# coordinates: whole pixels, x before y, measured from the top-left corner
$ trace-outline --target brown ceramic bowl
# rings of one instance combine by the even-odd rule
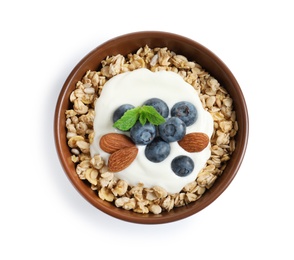
[[[221,195],[231,182],[237,173],[243,159],[247,145],[249,125],[246,104],[241,90],[234,76],[228,68],[218,57],[205,47],[191,39],[171,33],[154,31],[147,31],[145,32],[136,32],[114,38],[100,45],[83,58],[74,68],[66,80],[62,88],[57,102],[55,114],[54,129],[55,139],[57,151],[63,168],[66,174],[74,186],[87,201],[103,212],[119,219],[130,222],[146,224],[156,224],[172,222],[188,217],[198,212],[208,206]],[[141,214],[115,207],[113,204],[102,200],[91,190],[87,184],[80,180],[75,171],[75,167],[71,159],[71,155],[70,150],[67,144],[65,122],[65,110],[69,108],[69,95],[74,90],[76,82],[82,78],[87,70],[97,70],[101,61],[107,56],[119,54],[126,55],[135,51],[146,44],[151,48],[158,47],[166,47],[178,54],[182,54],[190,60],[195,60],[224,86],[231,96],[234,102],[234,108],[236,112],[239,128],[236,138],[236,148],[222,176],[218,178],[212,187],[204,193],[200,199],[183,207],[175,208],[169,212],[164,212],[158,215],[152,214]]]

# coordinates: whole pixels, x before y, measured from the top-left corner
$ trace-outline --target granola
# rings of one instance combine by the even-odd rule
[[[233,101],[226,89],[212,76],[195,61],[190,61],[182,55],[178,55],[167,48],[150,48],[146,45],[135,52],[124,56],[120,54],[106,57],[101,63],[101,69],[97,71],[87,71],[82,79],[76,83],[76,87],[70,96],[72,107],[66,111],[66,124],[68,145],[72,154],[71,158],[76,168],[76,172],[81,180],[87,181],[100,198],[126,210],[131,210],[138,213],[146,213],[159,214],[165,211],[169,211],[176,207],[181,207],[197,200],[204,194],[206,190],[212,187],[215,181],[223,172],[235,148],[235,136],[238,130],[238,124],[233,106]],[[162,70],[172,71],[178,74],[197,91],[203,106],[212,116],[214,121],[214,128],[211,140],[211,156],[195,180],[184,187],[178,194],[168,194],[163,188],[156,186],[152,188],[146,188],[142,182],[136,186],[131,186],[123,180],[118,179],[108,168],[103,158],[99,155],[91,157],[89,149],[90,145],[93,141],[94,132],[93,128],[95,101],[99,97],[104,85],[109,79],[118,74],[134,70],[140,68],[146,68],[154,72]]]

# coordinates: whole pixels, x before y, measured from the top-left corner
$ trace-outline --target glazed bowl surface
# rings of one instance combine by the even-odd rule
[[[62,87],[56,104],[54,122],[54,133],[56,149],[62,166],[67,176],[73,185],[84,198],[95,207],[105,213],[113,217],[130,222],[144,224],[158,224],[176,221],[186,218],[204,209],[217,199],[226,189],[229,186],[236,175],[242,163],[246,150],[248,140],[249,128],[248,114],[245,100],[241,89],[236,79],[230,70],[218,56],[204,46],[193,40],[180,35],[167,32],[153,31],[143,31],[130,33],[113,38],[102,44],[90,52],[75,66]],[[161,47],[166,47],[170,50],[200,64],[208,72],[219,81],[222,86],[227,90],[233,100],[234,107],[238,124],[238,131],[235,138],[236,142],[236,147],[223,173],[215,182],[212,187],[205,192],[201,198],[182,207],[174,208],[170,212],[165,211],[158,215],[153,213],[143,214],[137,213],[119,208],[109,202],[100,199],[95,191],[91,190],[88,184],[80,179],[76,173],[75,165],[71,160],[71,153],[67,143],[65,122],[66,118],[65,111],[70,108],[71,104],[69,98],[70,94],[75,88],[76,84],[85,74],[89,70],[98,70],[101,62],[108,56],[120,54],[125,56],[130,53],[133,53],[147,44],[150,48]]]

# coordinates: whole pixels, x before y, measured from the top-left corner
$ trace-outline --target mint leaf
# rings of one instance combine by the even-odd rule
[[[144,113],[140,113],[139,120],[142,126],[143,125],[144,126],[146,124],[147,120],[146,114]]]
[[[127,131],[134,126],[138,119],[140,115],[140,107],[138,107],[126,111],[122,117],[114,123],[113,127],[114,127],[122,131]]]
[[[141,107],[141,115],[144,114],[144,115],[151,124],[155,125],[159,125],[165,122],[164,116],[163,118],[154,107],[150,106],[147,106],[145,105]]]
[[[138,120],[139,120],[142,125],[145,125],[147,121],[156,126],[161,124],[165,122],[165,118],[161,116],[154,107],[150,106],[142,105],[144,106],[134,108],[126,111],[122,117],[113,124],[113,128],[114,127],[122,131],[127,131],[133,127]]]

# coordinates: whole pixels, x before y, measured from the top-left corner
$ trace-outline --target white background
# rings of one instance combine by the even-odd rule
[[[292,1],[281,0],[277,1],[174,1],[114,1],[36,1],[1,1],[0,12],[1,126],[0,237],[0,259],[101,259],[102,255],[111,259],[221,259],[294,259],[294,226],[293,201],[294,197],[293,136],[293,82],[294,40],[293,36],[294,18]],[[142,225],[125,222],[109,216],[95,208],[82,198],[68,180],[61,167],[56,153],[53,136],[53,115],[58,94],[66,78],[75,65],[92,49],[109,39],[122,34],[142,30],[160,30],[184,35],[206,46],[224,61],[238,80],[247,102],[250,120],[250,134],[247,152],[239,172],[229,187],[214,203],[195,215],[180,221],[161,225]]]

